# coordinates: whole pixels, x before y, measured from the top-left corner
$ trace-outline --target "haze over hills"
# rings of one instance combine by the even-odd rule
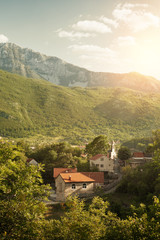
[[[55,85],[49,82],[39,79],[35,79],[27,78],[2,71],[0,71],[0,119],[0,135],[11,137],[26,137],[38,134],[46,136],[57,137],[61,140],[66,140],[72,143],[77,143],[92,139],[99,134],[106,134],[111,139],[125,140],[133,138],[138,138],[151,135],[152,130],[160,128],[160,94],[151,93],[153,94],[139,92],[123,88],[85,88],[75,87],[71,88]]]
[[[138,73],[128,73],[124,74],[108,73],[102,73],[89,71],[83,68],[78,67],[68,63],[56,57],[50,57],[27,48],[22,48],[12,43],[0,43],[0,69],[21,75],[26,77],[43,79],[51,82],[57,85],[67,86],[96,87],[100,86],[103,87],[123,87],[145,92],[160,92],[160,81],[159,81],[152,77],[142,75]]]

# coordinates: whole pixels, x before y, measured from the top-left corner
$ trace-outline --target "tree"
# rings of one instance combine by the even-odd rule
[[[46,145],[44,145],[36,149],[35,150],[29,157],[35,158],[34,159],[38,162],[44,164],[45,173],[44,171],[42,174],[42,176],[46,184],[47,183],[51,183],[53,180],[53,168],[58,167],[75,167],[78,160],[77,157],[79,157],[81,153],[81,150],[77,148],[73,148],[70,144],[66,142],[62,142],[62,143]]]
[[[64,217],[62,217],[60,221],[56,221],[54,224],[54,229],[53,233],[55,238],[54,239],[52,234],[52,239],[63,240],[97,240],[105,236],[105,227],[104,222],[105,212],[108,206],[108,203],[103,201],[101,198],[97,197],[94,198],[88,210],[86,210],[86,207],[84,201],[80,200],[76,197],[72,198],[71,196],[67,201],[66,206],[67,204],[68,211],[66,212]]]
[[[130,158],[131,156],[131,152],[129,148],[125,146],[121,146],[121,147],[118,151],[118,158],[121,160],[126,160]]]
[[[37,166],[29,166],[26,162],[26,158],[23,153],[22,149],[8,142],[7,143],[1,142],[0,145],[0,230],[0,238],[8,240],[14,239],[18,240],[29,239],[43,239],[43,225],[44,215],[46,211],[45,205],[41,200],[46,199],[47,193],[49,186],[43,185],[43,183],[40,171],[44,170],[43,169],[40,164],[38,168]]]
[[[91,142],[86,146],[86,152],[92,155],[92,156],[98,154],[107,154],[108,150],[110,147],[107,136],[103,135],[101,135],[97,137]]]
[[[152,132],[153,138],[153,150],[155,150],[160,149],[160,129],[158,129]]]
[[[52,225],[48,223],[47,230],[47,240],[103,240],[123,240],[127,240],[129,239],[134,240],[151,239],[160,240],[160,223],[159,225],[160,217],[160,205],[158,197],[154,197],[154,203],[147,208],[144,204],[140,204],[140,206],[136,208],[137,207],[132,206],[132,214],[124,219],[120,219],[117,215],[113,213],[108,210],[109,203],[104,201],[101,197],[95,197],[89,207],[86,206],[84,202],[80,200],[76,197],[72,198],[69,198],[66,204],[67,210],[64,216],[62,216],[60,220],[53,220]]]

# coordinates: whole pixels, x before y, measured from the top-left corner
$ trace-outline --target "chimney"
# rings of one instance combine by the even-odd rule
[[[69,180],[71,180],[71,175],[69,175]]]

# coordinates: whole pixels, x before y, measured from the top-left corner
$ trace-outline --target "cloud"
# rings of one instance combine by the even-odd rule
[[[117,42],[119,46],[131,46],[136,44],[135,39],[134,37],[130,36],[120,36],[119,38],[118,36]]]
[[[103,71],[111,71],[113,66],[114,68],[115,66],[115,65],[119,64],[119,60],[116,52],[109,48],[105,48],[97,45],[72,45],[68,47],[71,50],[76,54],[79,59],[79,65],[82,67],[89,69],[89,70],[102,72]]]
[[[99,19],[99,20],[105,22],[103,23],[108,24],[116,28],[118,27],[118,22],[115,20],[107,18],[103,16],[102,15]]]
[[[9,41],[9,40],[5,35],[1,34],[0,35],[0,43],[5,43]]]
[[[140,4],[136,3],[134,4],[130,3],[126,3],[122,5],[123,4],[120,4],[116,5],[119,7],[123,6],[123,8],[131,8],[129,9],[134,8],[147,8],[150,6],[147,4]]]
[[[104,48],[97,45],[72,45],[68,47],[74,51],[82,51],[101,54],[103,53],[104,54],[109,54],[111,55],[115,52],[113,51],[112,50],[108,48]]]
[[[159,27],[160,25],[160,19],[159,17],[154,15],[150,12],[149,12],[145,10],[149,7],[148,6],[147,4],[131,4],[127,3],[123,5],[122,4],[118,4],[116,8],[114,9],[113,14],[114,18],[120,23],[123,23],[129,27],[129,29],[133,30],[133,32],[138,32],[142,30],[144,30],[150,27]]]
[[[98,21],[90,20],[82,20],[84,21],[79,21],[75,24],[72,25],[72,28],[78,31],[88,32],[103,33],[107,33],[112,32],[111,28],[109,27],[105,24]]]
[[[85,38],[91,37],[95,37],[96,35],[93,33],[76,32],[72,31],[68,32],[69,31],[59,30],[58,32],[58,36],[61,38],[69,38],[71,40]]]
[[[117,56],[117,53],[114,51],[108,48],[104,48],[97,45],[72,45],[68,47],[74,52],[78,53],[80,59],[86,60],[90,60],[92,63],[95,62],[98,64],[103,62],[100,61],[110,62],[110,63],[115,61]]]

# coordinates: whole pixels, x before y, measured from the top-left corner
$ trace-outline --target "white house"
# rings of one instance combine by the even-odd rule
[[[103,171],[114,172],[114,159],[112,159],[108,156],[110,155],[108,153],[107,156],[103,154],[98,154],[94,156],[88,161],[90,161],[90,165],[91,167],[95,166],[97,167],[99,171]]]

